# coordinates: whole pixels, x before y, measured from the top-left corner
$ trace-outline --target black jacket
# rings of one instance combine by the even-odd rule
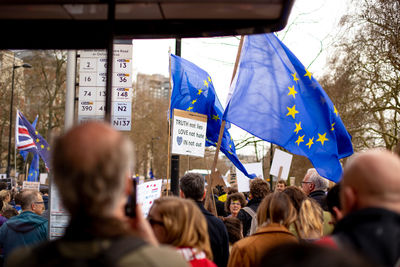
[[[241,209],[238,214],[237,218],[242,222],[243,226],[243,236],[246,237],[251,225],[252,218],[250,214],[248,214],[245,210]],[[262,200],[263,199],[251,199],[246,206],[249,207],[256,212]]]
[[[357,211],[351,213],[338,222],[333,233],[333,237],[341,248],[348,248],[353,249],[381,266],[394,266],[399,263],[400,255],[400,214],[395,213],[381,208],[368,208]]]
[[[204,215],[207,221],[210,240],[211,248],[213,255],[213,260],[218,267],[223,267],[227,266],[229,255],[229,243],[228,234],[225,226],[223,222],[212,214],[206,210],[201,202],[196,202],[201,211]]]
[[[312,192],[309,194],[309,197],[313,199],[320,205],[323,210],[328,211],[328,209],[326,203],[326,195],[325,191],[321,190],[317,190]]]

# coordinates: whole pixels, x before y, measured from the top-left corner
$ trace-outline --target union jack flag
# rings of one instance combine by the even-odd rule
[[[36,153],[38,153],[44,162],[48,170],[49,164],[50,152],[50,148],[48,144],[45,139],[41,136],[29,122],[22,114],[20,111],[17,111],[16,122],[16,149]]]

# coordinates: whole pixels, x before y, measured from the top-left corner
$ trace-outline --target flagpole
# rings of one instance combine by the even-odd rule
[[[166,190],[167,197],[169,194],[169,188],[168,190],[170,175],[171,155],[171,130],[171,116],[170,118],[171,110],[171,92],[172,88],[171,77],[171,48],[169,48],[169,86],[170,88],[168,92],[169,105],[168,110],[169,111],[168,118],[168,151],[167,156],[168,154],[167,165],[167,172],[166,178],[167,180]]]
[[[211,171],[210,182],[212,181],[212,176],[214,175],[218,159],[219,151],[220,151],[221,143],[226,123],[225,120],[222,120],[222,121],[219,133],[218,141],[214,158]],[[231,85],[232,83],[236,74],[237,69],[243,44],[244,37],[242,34],[239,45],[236,59],[235,63],[232,77],[231,81]]]

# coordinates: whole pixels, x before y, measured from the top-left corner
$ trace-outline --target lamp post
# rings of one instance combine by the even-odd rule
[[[9,132],[9,136],[8,151],[7,164],[7,168],[6,172],[7,178],[10,178],[10,174],[11,168],[10,164],[11,150],[11,141],[12,125],[13,115],[12,117],[13,111],[13,107],[14,87],[14,83],[15,69],[22,67],[25,68],[31,68],[33,67],[29,64],[25,63],[22,65],[15,65],[15,57],[14,60],[12,69],[12,79],[11,96],[10,111]]]

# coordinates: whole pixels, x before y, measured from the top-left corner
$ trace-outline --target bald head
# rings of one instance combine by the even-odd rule
[[[358,209],[369,207],[379,207],[388,209],[400,213],[400,159],[397,155],[385,150],[371,150],[366,152],[357,154],[350,159],[344,170],[342,182],[341,198],[343,205],[343,210],[345,214]]]
[[[57,140],[53,150],[52,163],[55,181],[58,187],[66,190],[59,190],[64,204],[72,215],[85,213],[86,215],[94,214],[98,216],[104,212],[108,212],[115,207],[115,199],[122,194],[124,183],[132,166],[133,158],[133,152],[132,145],[123,135],[112,128],[108,124],[97,122],[89,122],[78,126],[72,129],[62,136]]]

